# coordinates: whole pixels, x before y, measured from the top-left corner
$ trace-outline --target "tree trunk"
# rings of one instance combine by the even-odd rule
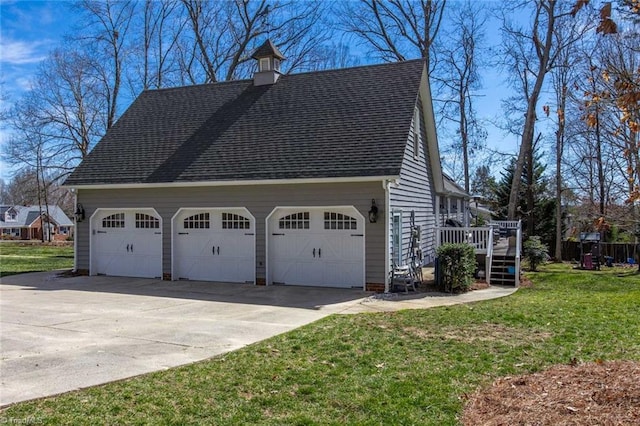
[[[605,203],[606,199],[605,190],[605,183],[603,167],[602,154],[602,142],[601,137],[600,120],[599,115],[596,111],[596,163],[598,171],[599,207],[599,212],[600,216],[605,217]]]
[[[537,10],[535,20],[532,31],[533,36],[532,38],[538,58],[539,62],[535,80],[533,88],[527,99],[527,109],[519,153],[515,167],[509,199],[508,212],[508,220],[515,220],[519,201],[520,185],[525,162],[529,156],[533,157],[533,137],[535,129],[536,113],[537,102],[543,85],[548,68],[553,40],[553,35],[555,20],[554,10],[556,4],[556,0],[550,0],[546,6],[541,1],[536,3]],[[538,35],[539,16],[542,12],[543,8],[546,12],[548,20],[544,42],[544,45],[541,44]]]

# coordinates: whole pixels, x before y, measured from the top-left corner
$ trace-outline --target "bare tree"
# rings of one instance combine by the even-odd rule
[[[91,54],[94,58],[94,77],[100,81],[103,87],[103,95],[106,100],[106,130],[111,127],[121,112],[119,103],[125,67],[125,61],[131,48],[129,33],[131,24],[133,20],[136,2],[132,0],[121,1],[109,0],[99,1],[83,0],[76,4],[83,16],[81,29],[72,38],[84,44],[84,51],[87,55]]]
[[[565,189],[565,181],[563,177],[563,158],[565,154],[565,142],[567,135],[567,112],[570,107],[573,90],[577,83],[580,70],[586,63],[584,59],[589,55],[583,55],[576,42],[575,47],[564,49],[558,52],[556,66],[550,71],[552,87],[555,97],[555,112],[546,104],[543,109],[547,116],[551,116],[555,122],[555,130],[554,135],[555,149],[555,227],[556,225],[554,256],[557,261],[562,261],[563,217],[563,193]],[[590,25],[584,20],[577,22],[568,21],[562,25],[558,25],[554,35],[557,45],[562,45],[566,39],[574,37],[571,33],[582,31],[581,27]],[[571,118],[577,119],[574,114]],[[588,43],[582,39],[583,44]]]
[[[1,203],[4,205],[26,205],[37,204],[37,196],[39,188],[36,182],[36,175],[33,169],[25,168],[17,171],[3,186],[2,197]]]
[[[45,237],[50,238],[50,233],[44,230],[49,230],[47,198],[46,194],[48,187],[45,170],[52,157],[51,153],[47,150],[47,144],[46,137],[41,133],[37,131],[38,123],[31,124],[26,121],[33,114],[24,114],[25,109],[15,111],[11,119],[15,123],[14,127],[20,130],[9,140],[6,149],[6,160],[19,167],[19,170],[25,172],[32,172],[35,177],[35,198],[39,207],[39,211],[42,212],[45,205],[46,215],[41,215],[41,219],[42,231],[41,240],[45,242]]]
[[[151,88],[162,88],[175,70],[171,69],[175,48],[187,22],[179,17],[180,4],[178,0],[167,0],[161,1],[145,0],[139,19],[142,27],[141,34],[137,35],[139,39],[136,44],[141,53],[142,60],[138,67],[139,79],[143,90]],[[131,90],[135,93],[136,89]]]
[[[562,50],[569,48],[578,39],[579,35],[563,40],[561,44],[556,40],[554,33],[559,22],[570,17],[570,10],[563,10],[557,0],[536,0],[533,4],[533,14],[530,26],[526,29],[518,27],[510,23],[504,17],[502,30],[503,34],[504,54],[506,58],[506,66],[513,71],[510,81],[515,89],[519,91],[526,105],[521,133],[521,141],[513,178],[508,207],[508,217],[512,219],[516,218],[522,173],[527,163],[532,161],[537,106],[540,96],[544,86],[546,75],[556,64],[557,57]],[[529,2],[516,6],[521,8],[527,7]]]
[[[600,43],[600,63],[596,68],[599,72],[596,78],[600,85],[593,91],[588,93],[585,105],[586,111],[593,111],[594,106],[598,112],[604,109],[608,114],[609,119],[602,120],[597,116],[587,114],[586,119],[587,124],[598,132],[603,134],[602,144],[610,144],[621,159],[622,164],[621,171],[625,177],[628,196],[626,200],[631,209],[632,217],[638,214],[634,207],[636,201],[640,200],[640,136],[640,71],[640,51],[634,51],[640,41],[640,37],[636,32],[627,34],[612,34]]]
[[[444,102],[445,117],[454,123],[456,128],[452,146],[455,151],[461,152],[465,191],[470,192],[470,161],[469,156],[482,147],[487,135],[485,130],[477,119],[475,113],[473,92],[479,88],[481,84],[479,71],[481,47],[484,37],[483,29],[486,22],[487,16],[478,4],[468,1],[454,9],[450,21],[451,30],[446,33],[446,37],[439,54],[444,74],[440,79],[443,83],[448,93]]]
[[[427,69],[431,75],[435,63],[433,56],[433,46],[441,26],[446,0],[360,0],[342,3],[339,13],[342,17],[342,23],[345,30],[353,34],[367,46],[373,54],[385,61],[399,61],[415,58],[424,58],[427,63]]]
[[[310,54],[318,52],[318,47],[329,40],[329,26],[321,25],[325,11],[325,2],[305,2],[287,1],[271,3],[266,0],[225,2],[202,2],[195,0],[182,0],[191,32],[183,37],[179,47],[181,68],[189,82],[214,82],[224,80],[231,80],[247,76],[254,66],[251,56],[252,52],[267,38],[271,38],[287,58],[284,68],[285,72],[312,67],[314,60]]]
[[[5,159],[20,170],[33,170],[38,179],[40,191],[46,190],[49,184],[63,178],[88,154],[90,148],[104,131],[104,98],[96,94],[100,89],[97,82],[91,78],[92,65],[87,58],[76,52],[55,50],[41,66],[31,89],[16,102],[12,110],[9,122],[12,134],[4,149]]]

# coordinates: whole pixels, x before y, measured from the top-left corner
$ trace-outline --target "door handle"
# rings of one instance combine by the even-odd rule
[[[313,252],[313,257],[315,258],[316,253],[316,249],[314,247],[312,254]]]
[[[318,251],[318,257],[321,258],[321,248],[319,248]]]
[[[213,255],[217,254],[215,252],[215,246],[212,246],[212,255]]]
[[[130,246],[131,245],[127,244],[126,249],[127,252],[129,252],[129,248]]]
[[[133,245],[132,243],[130,249],[131,247],[131,253],[133,253]]]
[[[215,254],[219,255],[220,253],[220,248],[218,245],[217,249],[217,253]]]

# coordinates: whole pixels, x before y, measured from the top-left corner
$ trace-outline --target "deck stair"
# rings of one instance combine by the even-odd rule
[[[490,282],[493,284],[502,285],[516,285],[516,268],[515,247],[509,247],[509,240],[506,238],[501,238],[494,249],[492,262]]]
[[[522,247],[522,230],[520,221],[498,221],[485,228],[456,228],[444,227],[436,229],[436,245],[438,246],[444,243],[459,243],[463,242],[473,245],[477,254],[486,255],[485,268],[488,283],[494,285],[520,286],[520,266]],[[499,233],[494,231],[499,229]]]

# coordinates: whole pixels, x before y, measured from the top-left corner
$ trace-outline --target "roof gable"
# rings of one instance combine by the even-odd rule
[[[148,91],[138,98],[65,182],[66,186],[108,184],[142,184],[157,183],[350,177],[391,176],[399,174],[414,107],[424,69],[422,60],[282,76],[276,85],[255,86],[248,80]]]

